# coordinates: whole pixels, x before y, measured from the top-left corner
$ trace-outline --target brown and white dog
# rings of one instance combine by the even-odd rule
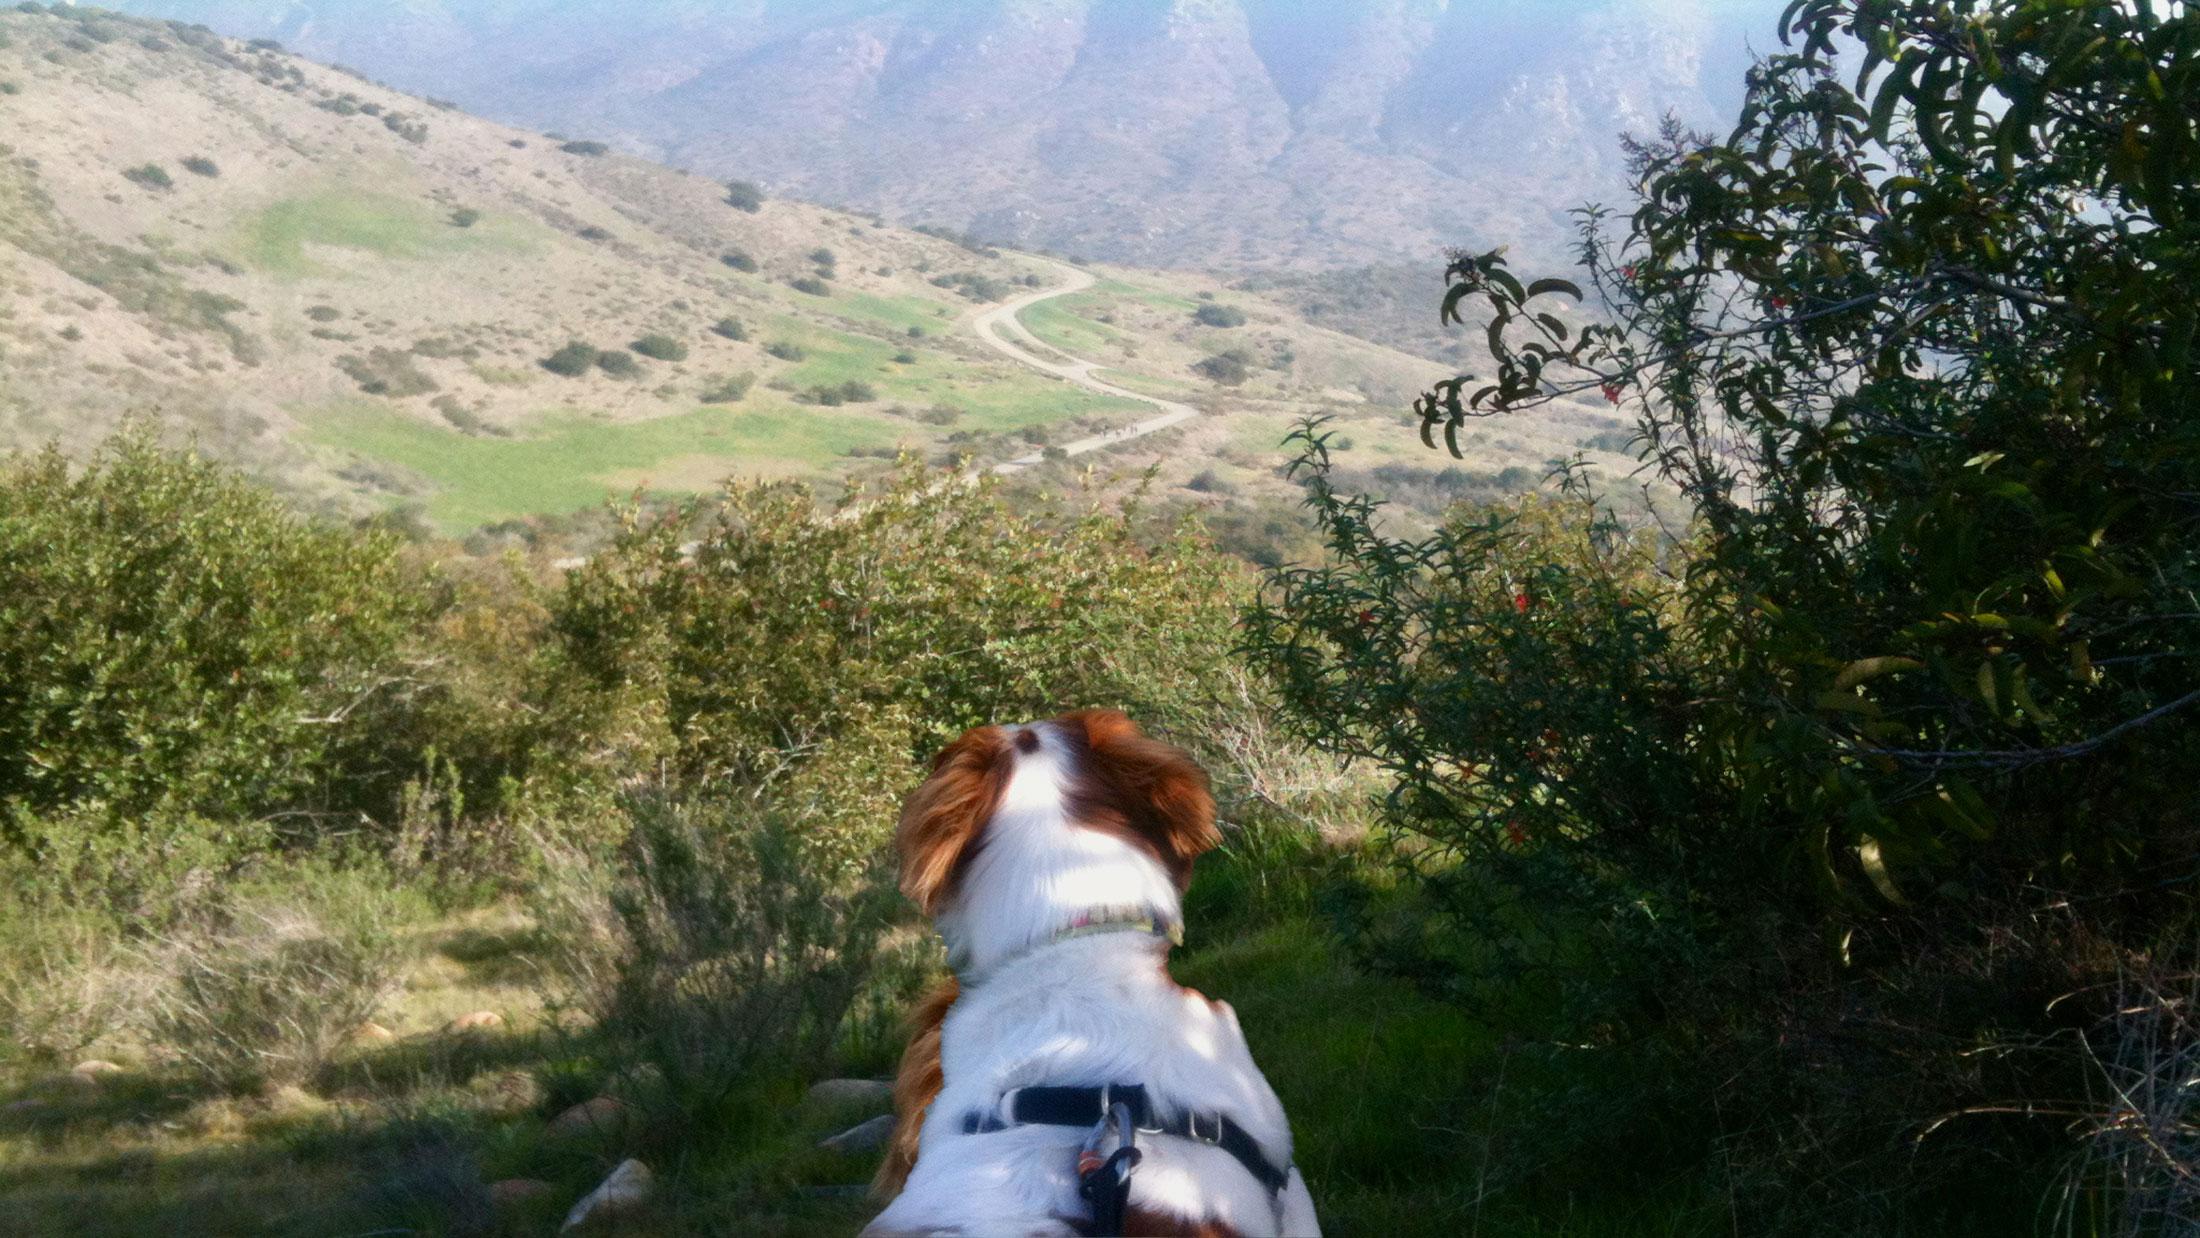
[[[1166,969],[1194,859],[1219,841],[1206,774],[1184,751],[1149,738],[1118,711],[1087,711],[1024,726],[975,728],[940,753],[929,779],[908,797],[897,832],[904,892],[934,918],[958,974],[921,1005],[896,1088],[897,1131],[877,1186],[897,1195],[864,1235],[1077,1235],[1095,1232],[1095,1207],[1080,1191],[1080,1153],[1088,1170],[1117,1140],[1099,1120],[1103,1106],[1136,1097],[1137,1156],[1120,1225],[1124,1235],[1318,1235],[1312,1201],[1292,1161],[1291,1134],[1280,1103],[1252,1060],[1232,1009],[1174,983]]]

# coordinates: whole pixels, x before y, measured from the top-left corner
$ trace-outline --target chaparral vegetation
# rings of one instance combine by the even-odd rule
[[[687,498],[649,489],[590,514],[451,531],[400,505],[364,518],[312,512],[147,421],[70,455],[57,444],[0,458],[0,1233],[540,1233],[628,1157],[653,1171],[635,1233],[849,1234],[870,1214],[871,1120],[910,1004],[946,963],[894,886],[888,843],[899,797],[964,727],[1111,706],[1197,754],[1214,774],[1227,839],[1192,883],[1179,978],[1231,1003],[1293,1120],[1299,1161],[1330,1233],[1415,1235],[2180,1234],[2200,1226],[2194,881],[2200,878],[2200,428],[2188,393],[2200,320],[2200,19],[2150,0],[1796,0],[1729,134],[1672,125],[1631,139],[1633,201],[1581,211],[1577,278],[1523,278],[1500,251],[1456,254],[1437,314],[1473,324],[1474,363],[1387,427],[1400,452],[1357,470],[1337,423],[1310,418],[1291,435],[1297,510],[1154,503],[1149,492],[1023,485],[906,455],[829,491],[760,476]],[[783,391],[790,436],[849,411],[912,427],[986,423],[1058,465],[1065,450],[964,390],[919,401],[890,371],[931,365],[936,316],[809,281],[927,351],[861,355],[799,319],[755,317],[770,373],[686,359],[749,339],[747,324],[531,341],[533,364],[471,370],[490,386],[649,388],[743,410]],[[1549,479],[1429,466],[1584,394],[1614,412],[1597,449],[1635,455],[1656,498],[1624,503],[1612,473],[1558,460]],[[1165,312],[1235,346],[1178,371],[1185,398],[1232,390],[1291,360],[1262,313],[1179,298]],[[347,353],[362,393],[427,395],[416,359],[464,360],[447,340]],[[557,452],[591,432],[577,413],[567,439],[453,435],[438,451]],[[1032,325],[1067,349],[1108,341],[1114,324],[1057,310]],[[130,170],[144,192],[177,197],[235,180],[196,155],[188,184]],[[1007,299],[1011,285],[959,267],[928,278],[976,304]],[[1252,482],[1251,470],[1205,467],[1189,489],[1220,501]],[[783,205],[734,180],[723,199],[742,219]],[[433,407],[462,430],[476,415],[447,390]],[[304,300],[315,331],[362,324]],[[607,169],[600,142],[556,148]]]

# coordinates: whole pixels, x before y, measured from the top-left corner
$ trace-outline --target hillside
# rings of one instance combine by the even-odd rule
[[[1562,258],[1570,207],[1621,193],[1619,133],[1650,131],[1669,109],[1705,126],[1729,116],[1751,43],[1772,44],[1777,0],[1544,0],[1509,6],[1433,0],[1144,0],[709,0],[615,8],[560,0],[414,0],[401,6],[345,0],[126,0],[127,10],[209,23],[226,34],[268,38],[502,119],[585,136],[712,175],[749,177],[796,196],[878,210],[895,220],[973,229],[991,240],[1148,265],[1203,268],[1319,268],[1436,260],[1446,247],[1512,244]]]
[[[0,441],[19,446],[55,437],[77,449],[145,412],[306,500],[349,512],[410,506],[447,531],[591,507],[615,491],[697,491],[729,476],[806,478],[832,490],[908,451],[938,462],[1004,460],[1152,416],[1153,406],[1065,383],[980,342],[972,320],[1011,295],[1066,284],[1076,268],[1036,256],[991,250],[777,197],[755,200],[708,179],[468,116],[285,53],[193,29],[82,10],[0,12],[0,201]],[[1123,389],[1190,402],[1216,415],[1107,453],[1128,470],[1158,459],[1187,502],[1289,492],[1275,475],[1280,435],[1309,411],[1341,414],[1351,468],[1404,467],[1410,489],[1439,465],[1400,429],[1404,403],[1445,365],[1311,325],[1288,301],[1230,289],[1202,277],[1095,265],[1091,289],[1034,305],[1022,319],[1038,340],[1095,362]],[[1484,436],[1469,481],[1532,468],[1617,424],[1587,411]],[[1193,315],[1211,299],[1244,316],[1241,326],[1202,326]],[[1193,369],[1220,352],[1243,360],[1226,386]]]

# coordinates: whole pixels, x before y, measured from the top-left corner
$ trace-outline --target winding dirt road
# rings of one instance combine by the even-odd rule
[[[1125,427],[1058,445],[1066,455],[1076,456],[1118,445],[1198,418],[1201,412],[1190,405],[1129,390],[1095,377],[1099,363],[1075,357],[1039,340],[1018,320],[1021,311],[1044,301],[1082,291],[1096,283],[1093,275],[1085,270],[1049,259],[1039,259],[1068,277],[1066,284],[1026,294],[975,316],[969,323],[977,338],[990,348],[1023,365],[1097,393],[1142,402],[1159,410],[1159,414]],[[1041,464],[1045,452],[1033,452],[992,466],[991,473],[1011,474]]]

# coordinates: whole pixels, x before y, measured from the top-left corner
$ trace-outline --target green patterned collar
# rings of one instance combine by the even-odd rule
[[[1089,907],[1049,935],[998,961],[982,975],[966,971],[967,964],[951,956],[949,962],[966,987],[973,987],[987,976],[998,972],[1010,964],[1038,951],[1067,940],[1118,932],[1137,932],[1164,939],[1172,946],[1181,946],[1183,939],[1183,928],[1180,922],[1170,919],[1149,905]]]

